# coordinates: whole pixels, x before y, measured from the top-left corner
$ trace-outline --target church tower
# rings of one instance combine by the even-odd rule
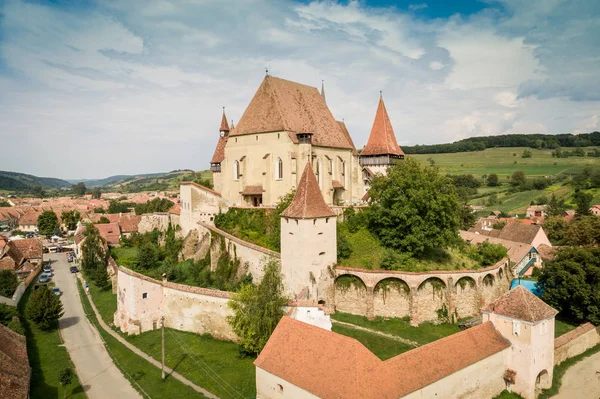
[[[404,158],[404,153],[397,143],[394,131],[387,112],[381,93],[380,98],[375,118],[368,141],[364,148],[360,154],[360,163],[363,170],[363,179],[368,190],[369,184],[375,174],[386,174],[387,168]]]
[[[297,187],[293,202],[281,213],[281,266],[285,289],[285,293],[290,296],[295,297],[307,288],[304,298],[319,301],[325,301],[333,284],[333,279],[329,272],[328,267],[333,267],[337,262],[336,215],[325,202],[310,163],[307,162]]]
[[[211,160],[211,170],[213,174],[213,186],[215,191],[221,193],[223,186],[223,179],[221,171],[221,164],[224,160],[225,156],[225,148],[228,138],[230,132],[230,128],[228,124],[226,114],[223,106],[222,122],[219,131],[220,131],[220,135],[215,151]],[[233,121],[232,124],[233,127]]]

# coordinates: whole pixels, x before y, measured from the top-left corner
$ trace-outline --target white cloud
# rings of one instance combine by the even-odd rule
[[[590,18],[588,9],[576,15],[561,2],[527,6],[506,1],[507,14],[500,17],[486,11],[472,16],[429,20],[413,17],[418,5],[406,12],[369,7],[362,2],[339,3],[332,0],[308,3],[220,0],[193,2],[178,0],[155,2],[124,0],[99,0],[92,8],[51,6],[11,0],[0,5],[0,119],[0,139],[15,148],[26,149],[31,160],[23,164],[21,151],[6,152],[0,160],[0,168],[61,177],[102,177],[110,174],[161,171],[181,168],[206,169],[217,139],[221,107],[226,106],[227,116],[237,122],[264,76],[266,66],[273,75],[316,86],[325,78],[328,104],[338,119],[344,118],[358,147],[366,142],[381,89],[400,145],[447,142],[475,135],[542,132],[559,133],[599,129],[600,102],[596,100],[594,43],[580,38],[599,22]],[[69,162],[50,162],[68,155]]]

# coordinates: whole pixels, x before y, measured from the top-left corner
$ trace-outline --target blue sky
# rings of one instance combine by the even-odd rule
[[[216,143],[223,105],[230,120],[238,121],[261,81],[267,65],[272,75],[318,87],[324,78],[329,106],[337,119],[344,119],[357,146],[366,143],[381,89],[400,145],[449,142],[471,136],[519,133],[576,133],[600,130],[600,35],[600,2],[594,0],[500,1],[348,1],[174,0],[152,1],[134,0],[38,1],[4,0],[0,2],[0,140],[15,151],[4,151],[0,160],[0,169],[67,178],[92,178],[125,173],[145,173],[183,168],[206,169]]]

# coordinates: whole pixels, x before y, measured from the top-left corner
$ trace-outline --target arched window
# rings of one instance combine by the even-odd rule
[[[318,180],[318,183],[321,188],[322,186],[322,177],[321,168],[321,164],[320,160],[317,160],[316,172]]]
[[[235,180],[239,180],[240,175],[239,170],[239,161],[235,159],[233,167],[234,177]]]
[[[280,180],[283,179],[283,162],[281,158],[277,158],[275,164],[275,178],[276,180]]]

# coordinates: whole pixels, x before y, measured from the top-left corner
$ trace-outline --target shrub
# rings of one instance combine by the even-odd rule
[[[11,270],[0,270],[0,295],[7,297],[11,297],[15,291],[18,285],[18,280],[16,274]]]
[[[34,322],[40,329],[47,330],[55,327],[59,319],[63,314],[63,308],[59,297],[54,294],[51,290],[44,286],[42,286],[30,296],[26,306],[26,314],[27,318]]]

